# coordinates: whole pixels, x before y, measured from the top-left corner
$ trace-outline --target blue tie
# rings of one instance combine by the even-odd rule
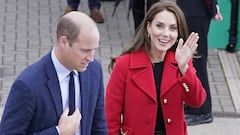
[[[74,77],[73,78],[74,73],[73,70],[70,74],[69,87],[69,114],[67,115],[72,115],[75,110],[75,92]]]

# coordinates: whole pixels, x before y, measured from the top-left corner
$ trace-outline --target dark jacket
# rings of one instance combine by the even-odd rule
[[[181,8],[185,14],[185,16],[194,17],[209,17],[211,18],[216,15],[217,11],[216,7],[217,1],[218,0],[210,0],[211,2],[210,7],[209,5],[209,9],[206,2],[206,0],[177,0],[177,3]],[[192,6],[193,5],[195,6]]]

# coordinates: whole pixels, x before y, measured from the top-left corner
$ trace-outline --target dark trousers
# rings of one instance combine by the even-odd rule
[[[100,0],[88,0],[88,6],[90,10],[95,8],[99,9],[101,5]],[[68,6],[69,6],[74,9],[77,10],[80,3],[80,0],[67,0]]]
[[[204,103],[200,108],[194,108],[187,106],[185,108],[185,113],[192,114],[198,114],[211,113],[212,111],[212,106],[211,97],[208,79],[207,67],[208,49],[207,39],[209,28],[210,22],[210,18],[206,17],[198,18],[200,17],[186,17],[187,22],[188,26],[189,32],[196,32],[199,34],[200,38],[199,37],[197,52],[197,53],[202,57],[193,59],[193,64],[196,69],[197,73],[197,75],[202,83],[202,84],[206,91],[207,95],[206,101]]]
[[[139,27],[141,23],[144,18],[145,14],[145,0],[133,0],[132,11],[133,15],[134,23],[135,30]],[[147,0],[147,10],[146,10],[147,12],[149,8],[156,2],[161,1],[159,0]]]

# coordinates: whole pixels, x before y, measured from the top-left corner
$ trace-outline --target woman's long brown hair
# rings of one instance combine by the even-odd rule
[[[184,14],[181,9],[180,9],[176,3],[169,1],[165,0],[167,1],[164,1],[158,2],[151,6],[151,7],[147,13],[146,14],[141,24],[138,29],[137,29],[132,41],[131,41],[130,45],[124,48],[119,56],[130,53],[139,49],[143,46],[148,53],[150,50],[150,39],[148,36],[147,25],[149,22],[151,23],[157,14],[165,10],[171,12],[175,15],[177,21],[178,31],[178,39],[181,38],[183,38],[184,42],[187,38],[188,36],[188,31],[186,22]],[[108,66],[108,71],[111,73],[112,70],[116,61],[116,57],[111,57],[111,60],[109,65]],[[171,50],[175,51],[176,49],[177,43],[175,43],[171,49]]]

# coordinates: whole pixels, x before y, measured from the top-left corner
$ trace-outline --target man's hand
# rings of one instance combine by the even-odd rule
[[[62,114],[58,123],[58,127],[59,129],[60,135],[74,135],[77,131],[79,129],[80,123],[82,117],[80,113],[78,108],[76,108],[76,109],[72,115],[68,116],[69,111],[68,107]]]

